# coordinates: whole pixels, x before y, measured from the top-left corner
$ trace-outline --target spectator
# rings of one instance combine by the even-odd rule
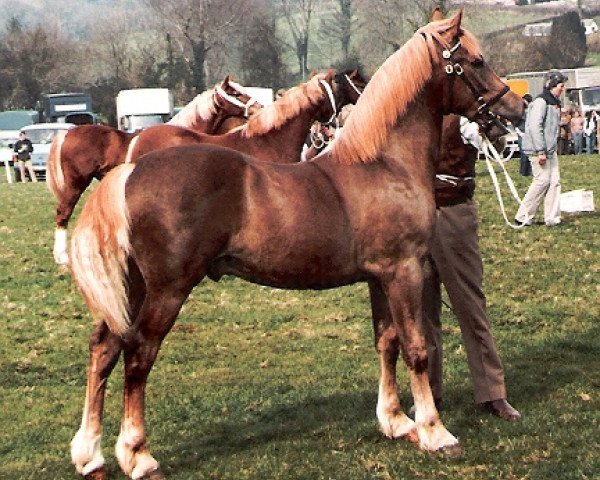
[[[567,77],[558,70],[550,70],[545,77],[543,91],[532,103],[529,109],[523,141],[523,148],[528,155],[538,157],[531,159],[533,174],[534,178],[519,208],[515,218],[516,222],[520,224],[530,224],[542,200],[544,200],[544,219],[547,226],[557,225],[561,222],[560,211],[560,175],[558,157],[556,151],[560,121],[560,97],[564,89]]]
[[[570,125],[571,135],[573,142],[574,154],[578,155],[582,153],[583,142],[584,119],[581,114],[576,108],[573,112]]]
[[[585,117],[585,121],[584,134],[586,149],[586,153],[591,154],[595,153],[598,118],[598,117],[595,111],[588,111]]]
[[[524,132],[526,121],[527,109],[521,122],[516,128],[517,130],[519,151],[520,153],[520,162],[519,171],[520,175],[525,176],[531,176],[532,172],[531,165],[527,154],[523,151],[522,139]],[[533,100],[531,95],[527,93],[522,98],[527,102],[528,106]]]
[[[19,134],[19,140],[15,143],[14,148],[15,155],[13,156],[13,160],[18,161],[19,169],[22,183],[27,181],[25,171],[25,167],[27,168],[32,182],[37,182],[36,176],[31,160],[31,154],[34,150],[31,141],[28,139],[25,131],[21,131]]]
[[[559,136],[557,150],[558,155],[568,155],[570,152],[570,148],[571,132],[570,128],[571,120],[571,116],[570,112],[568,108],[563,108],[561,112],[560,123]]]

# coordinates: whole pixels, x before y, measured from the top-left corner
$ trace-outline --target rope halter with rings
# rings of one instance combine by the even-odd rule
[[[325,79],[319,79],[319,83],[323,88],[327,95],[332,109],[332,114],[326,122],[316,122],[317,128],[311,128],[310,135],[310,139],[311,143],[316,149],[320,149],[331,142],[332,137],[327,137],[321,133],[320,128],[321,125],[329,126],[335,123],[334,127],[338,129],[337,107],[334,94],[330,84]]]
[[[244,115],[247,119],[249,115],[249,109],[255,104],[261,104],[257,100],[250,96],[249,100],[245,103],[241,102],[238,98],[225,92],[220,85],[217,85],[215,89],[215,94],[217,94],[225,100],[234,105],[244,109]],[[238,88],[236,84],[236,88],[240,93],[244,93],[242,87]]]

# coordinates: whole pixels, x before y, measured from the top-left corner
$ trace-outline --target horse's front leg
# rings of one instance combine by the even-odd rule
[[[428,367],[426,346],[423,334],[421,330],[423,271],[422,263],[416,258],[404,261],[397,269],[393,279],[384,285],[393,319],[398,329],[401,349],[403,358],[409,370],[412,391],[415,407],[415,421],[419,439],[420,448],[429,451],[440,451],[450,454],[459,454],[460,450],[457,439],[446,429],[441,421],[435,405],[428,378]]]
[[[89,347],[90,353],[85,403],[81,425],[71,443],[71,457],[78,473],[89,479],[100,480],[106,478],[105,463],[101,450],[102,421],[104,400],[107,379],[112,371],[119,357],[121,350],[120,339],[111,333],[105,323],[101,323],[96,328],[90,339]]]
[[[415,428],[415,424],[402,410],[397,392],[396,367],[399,354],[399,338],[397,328],[392,319],[387,299],[379,284],[375,281],[370,281],[369,286],[373,323],[375,347],[378,353],[380,368],[380,375],[378,397],[376,412],[381,431],[389,438],[404,438],[412,442],[418,442],[418,436]]]

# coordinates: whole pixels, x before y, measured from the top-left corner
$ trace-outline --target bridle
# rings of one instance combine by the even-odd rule
[[[331,124],[337,117],[338,112],[337,111],[337,107],[335,99],[331,86],[327,81],[323,79],[319,79],[319,82],[325,91],[330,102],[332,109],[332,114],[330,118],[325,122],[321,122],[327,125]]]
[[[461,45],[461,41],[459,38],[453,46],[448,47],[445,41],[437,33],[431,33],[443,47],[442,54],[442,59],[446,62],[445,69],[446,74],[453,79],[458,78],[462,80],[475,97],[479,105],[476,114],[472,120],[475,121],[486,131],[494,124],[508,132],[503,122],[491,111],[491,107],[501,99],[510,89],[506,84],[498,93],[486,101],[482,94],[467,76],[464,69],[459,61],[455,61],[452,57]]]
[[[221,86],[217,85],[215,89],[215,94],[219,93],[218,94],[222,99],[227,101],[233,105],[237,106],[244,109],[244,117],[249,118],[249,109],[255,104],[260,104],[257,100],[252,97],[245,103],[242,102],[237,98],[225,92]]]
[[[347,74],[344,74],[344,77],[352,89],[357,93],[359,97],[362,95],[362,92],[350,78]]]

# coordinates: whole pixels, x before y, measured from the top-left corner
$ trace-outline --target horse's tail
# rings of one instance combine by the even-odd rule
[[[90,196],[80,215],[72,236],[71,245],[71,265],[74,277],[95,319],[105,321],[112,332],[122,336],[130,326],[130,314],[128,306],[128,293],[126,283],[128,271],[128,259],[131,248],[130,237],[130,221],[125,196],[125,183],[136,165],[126,164],[115,168],[104,178]]]
[[[66,135],[69,131],[59,131],[54,137],[51,144],[46,170],[46,180],[47,186],[57,200],[60,200],[65,187],[64,175],[62,167],[61,156],[62,147]]]

